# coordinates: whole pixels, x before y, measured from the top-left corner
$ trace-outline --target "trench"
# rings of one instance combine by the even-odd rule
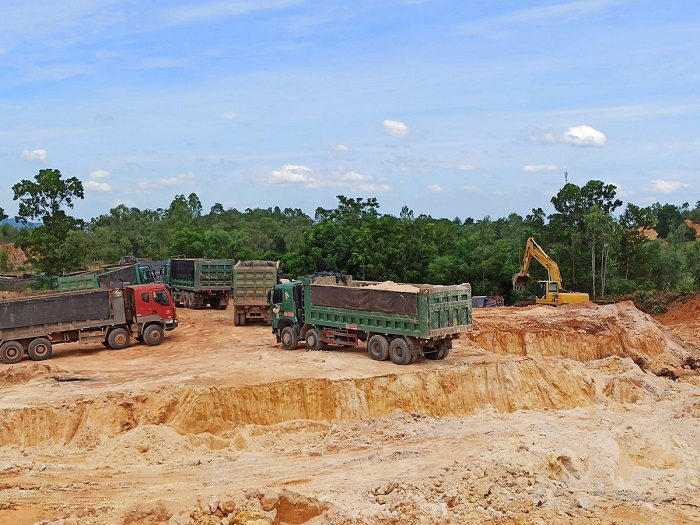
[[[544,408],[565,409],[593,404],[595,400],[594,382],[580,364],[558,359],[521,359],[504,363],[464,364],[437,370],[384,375],[376,377],[335,380],[302,378],[262,384],[230,387],[184,387],[137,393],[112,393],[66,403],[4,410],[0,412],[0,445],[32,446],[46,444],[69,445],[80,448],[94,441],[94,435],[112,436],[144,425],[168,425],[181,435],[207,433],[215,435],[246,425],[272,425],[291,420],[334,421],[380,417],[399,409],[407,412],[440,417],[469,415],[487,408],[494,408],[500,412]]]

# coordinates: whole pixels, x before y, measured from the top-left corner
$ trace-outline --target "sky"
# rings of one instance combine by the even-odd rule
[[[567,181],[581,186],[592,179],[615,185],[624,205],[697,204],[700,192],[700,3],[690,0],[659,3],[655,0],[344,0],[148,0],[74,0],[59,2],[1,0],[0,39],[0,205],[11,218],[18,212],[12,185],[32,179],[44,168],[81,180],[86,194],[68,214],[89,221],[120,205],[146,210],[166,209],[176,196],[197,193],[205,213],[217,202],[225,208],[299,208],[311,216],[318,207],[335,208],[338,196],[378,199],[380,213],[398,215],[405,205],[417,215],[449,218],[502,218],[514,212],[523,216],[538,208],[554,213],[550,200]]]

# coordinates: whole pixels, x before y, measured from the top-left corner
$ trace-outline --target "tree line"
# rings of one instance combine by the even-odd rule
[[[684,293],[700,289],[700,242],[696,241],[696,231],[685,222],[700,223],[700,200],[693,207],[658,203],[644,208],[628,203],[624,208],[614,186],[594,179],[581,186],[567,182],[551,200],[555,212],[548,214],[540,207],[523,217],[513,212],[505,218],[435,218],[403,208],[398,216],[380,213],[378,199],[338,196],[335,208],[317,208],[312,218],[298,208],[226,209],[217,202],[205,213],[197,194],[177,195],[167,208],[141,210],[120,205],[87,222],[71,217],[67,212],[77,199],[84,198],[82,183],[74,177],[65,180],[57,169],[41,170],[34,180],[23,180],[13,186],[14,199],[19,201],[18,222],[40,221],[36,227],[1,224],[0,238],[27,250],[35,269],[49,276],[114,263],[126,255],[157,260],[176,257],[280,260],[285,275],[293,277],[329,270],[353,275],[356,279],[439,284],[471,283],[475,295],[502,295],[513,303],[534,293],[534,281],[546,278],[546,270],[534,262],[530,267],[532,289],[514,293],[510,277],[519,270],[527,237],[533,237],[559,265],[565,289],[588,292],[593,298],[628,294],[639,291],[666,290]],[[0,217],[7,217],[1,208]]]

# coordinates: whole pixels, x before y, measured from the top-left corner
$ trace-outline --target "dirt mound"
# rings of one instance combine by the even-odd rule
[[[686,347],[693,349],[693,353],[686,361],[692,369],[700,367],[700,293],[694,293],[679,298],[670,304],[666,313],[654,317],[660,323],[665,326],[666,330],[681,341]]]
[[[653,318],[637,309],[631,301],[606,305],[587,303],[555,307],[543,306],[533,306],[522,309],[502,308],[475,310],[474,331],[466,336],[489,351],[506,355],[513,354],[525,356],[550,356],[557,355],[581,361],[599,359],[615,355],[632,358],[646,369],[657,372],[667,369],[681,369],[690,352],[680,342],[669,336]]]
[[[56,525],[223,525],[228,524],[377,525],[489,523],[611,523],[632,524],[700,523],[700,377],[677,373],[675,382],[660,373],[664,367],[678,372],[694,349],[668,331],[693,326],[692,315],[670,326],[635,309],[632,304],[475,309],[473,334],[458,339],[445,361],[420,360],[408,367],[370,360],[364,348],[315,351],[280,349],[266,326],[234,326],[230,315],[216,311],[182,310],[181,325],[158,347],[136,345],[120,351],[57,344],[51,362],[26,361],[0,369],[0,429],[0,523]]]

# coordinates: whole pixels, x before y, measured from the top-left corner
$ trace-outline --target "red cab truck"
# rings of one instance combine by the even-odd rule
[[[22,360],[26,353],[32,360],[43,360],[51,357],[53,345],[70,342],[93,343],[99,342],[114,349],[126,348],[134,337],[152,347],[163,342],[164,332],[177,328],[178,322],[175,307],[171,296],[164,284],[155,283],[112,288],[108,290],[89,290],[41,295],[0,301],[0,359],[5,363],[16,363]]]

